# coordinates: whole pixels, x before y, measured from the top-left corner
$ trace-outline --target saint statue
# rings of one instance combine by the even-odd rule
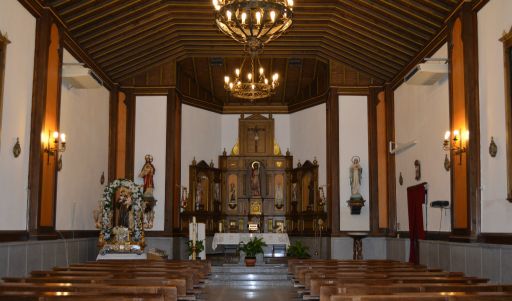
[[[308,203],[310,206],[314,205],[314,196],[315,190],[313,178],[311,178],[308,187]]]
[[[358,156],[354,156],[351,161],[352,161],[352,165],[349,170],[350,179],[351,191],[351,199],[360,198],[362,198],[360,191],[361,182],[362,176],[362,168],[359,162],[360,162],[360,158]]]
[[[144,197],[148,198],[152,198],[153,196],[154,184],[153,177],[155,173],[155,168],[153,164],[152,165],[153,157],[150,155],[148,153],[145,157],[145,163],[143,166],[139,175],[139,177],[144,179],[143,192]]]
[[[251,165],[251,181],[250,185],[252,194],[250,195],[255,196],[261,196],[260,181],[260,164],[258,161],[254,161]]]
[[[199,181],[197,183],[196,191],[196,195],[195,210],[197,211],[201,209],[202,197],[203,188],[202,183],[203,182]]]
[[[131,193],[129,189],[125,187],[121,187],[118,191],[118,197],[116,198],[115,209],[115,226],[124,227],[129,228],[131,223],[133,223],[132,218],[130,214],[132,203]]]
[[[275,205],[277,209],[281,209],[282,208],[284,204],[283,195],[283,188],[281,184],[282,183],[277,183],[275,194]]]

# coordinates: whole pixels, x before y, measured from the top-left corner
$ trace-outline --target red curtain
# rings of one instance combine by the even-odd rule
[[[417,264],[419,263],[419,250],[418,239],[425,239],[425,234],[423,224],[423,219],[422,206],[425,202],[426,191],[424,183],[418,185],[412,186],[407,188],[408,207],[409,219],[410,250],[409,262]]]

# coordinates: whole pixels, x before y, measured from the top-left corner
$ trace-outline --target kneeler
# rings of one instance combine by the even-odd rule
[[[425,239],[425,234],[423,224],[423,219],[422,206],[425,202],[426,190],[425,186],[426,182],[418,185],[412,186],[407,188],[409,223],[410,251],[409,262],[419,264],[419,250],[418,239]]]

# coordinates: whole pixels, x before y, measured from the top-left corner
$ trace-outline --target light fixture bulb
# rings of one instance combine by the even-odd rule
[[[467,130],[466,129],[463,133],[463,137],[462,137],[464,141],[468,141],[469,139],[469,131]]]
[[[58,131],[54,131],[53,134],[54,141],[55,139],[56,141],[59,137],[59,135]]]
[[[225,83],[228,84],[230,79],[229,76],[225,76],[224,79]]]
[[[232,15],[232,14],[230,10],[227,10],[226,14],[228,21],[231,21]]]
[[[60,138],[61,143],[65,143],[66,141],[66,137],[65,133],[61,133]]]
[[[263,75],[264,71],[263,67],[260,67],[259,70],[260,75]]]
[[[240,74],[240,70],[238,67],[236,70],[235,68],[235,73],[237,76],[237,78]]]
[[[247,17],[247,15],[244,11],[241,15],[241,23],[244,24],[245,24],[246,19]]]
[[[233,88],[233,84],[231,81],[229,84],[229,88],[232,89]]]
[[[459,130],[454,130],[453,133],[454,139],[458,139],[460,134]]]
[[[253,84],[252,83],[251,87],[254,91],[255,88],[255,85]]]
[[[444,140],[448,140],[450,137],[450,131],[446,131],[444,136]]]
[[[275,22],[276,14],[277,13],[273,10],[271,11],[270,12],[270,17],[272,22]]]
[[[288,6],[293,6],[294,5],[294,1],[292,0],[287,0]]]
[[[268,82],[268,79],[266,78],[265,77],[264,82],[267,86]]]
[[[255,15],[256,19],[256,23],[259,25],[261,21],[261,12],[257,11]]]
[[[247,76],[248,80],[252,80],[252,73],[248,73]]]
[[[216,11],[217,9],[217,11],[220,10],[220,6],[219,5],[218,0],[212,0],[212,3]]]

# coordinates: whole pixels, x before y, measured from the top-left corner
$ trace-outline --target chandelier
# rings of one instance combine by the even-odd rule
[[[250,66],[247,68],[245,65],[249,56],[245,55],[240,68],[236,68],[234,72],[235,76],[233,80],[227,75],[224,78],[224,88],[231,93],[234,97],[252,100],[264,98],[271,96],[279,85],[279,77],[278,73],[273,73],[271,81],[265,76],[265,71],[260,62],[255,52],[249,52],[250,58]],[[245,70],[247,70],[243,68],[249,69],[244,79],[243,75]],[[258,65],[258,69],[255,69],[255,61]],[[257,70],[257,75],[255,71],[255,70]]]
[[[212,0],[214,6],[216,11],[216,24],[222,32],[239,42],[246,45],[251,49],[261,49],[263,45],[278,37],[289,28],[292,23],[293,7],[293,0]]]

